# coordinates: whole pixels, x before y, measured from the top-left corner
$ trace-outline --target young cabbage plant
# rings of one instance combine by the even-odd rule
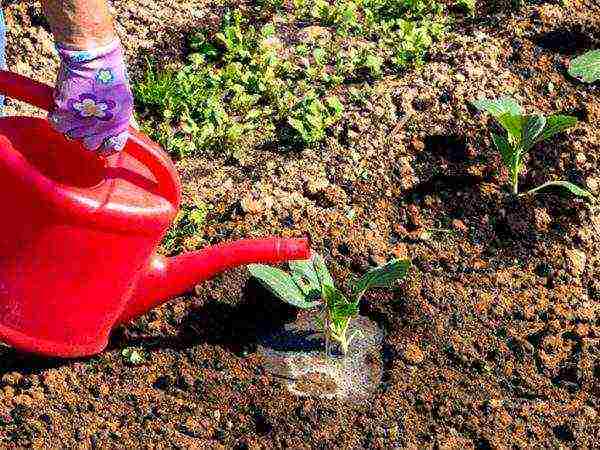
[[[565,115],[553,115],[546,117],[541,114],[526,115],[519,104],[511,98],[502,98],[497,100],[484,99],[473,102],[474,106],[481,111],[489,113],[503,127],[507,134],[506,136],[492,133],[492,139],[509,171],[511,186],[513,194],[519,194],[518,183],[519,176],[524,168],[524,155],[538,143],[543,141],[576,125],[578,120],[574,117]],[[555,181],[531,190],[525,194],[534,194],[543,187],[552,186],[557,186],[565,188],[575,195],[580,196],[591,197],[590,193],[572,183],[565,181]]]
[[[316,317],[317,323],[324,333],[326,346],[326,354],[329,355],[329,344],[331,340],[338,343],[343,354],[347,354],[352,341],[360,334],[357,330],[349,334],[349,326],[353,318],[357,317],[359,313],[359,304],[362,297],[368,289],[379,287],[389,287],[397,280],[405,277],[410,266],[410,260],[393,260],[368,272],[353,285],[350,295],[346,295],[336,287],[322,257],[315,253],[311,260],[289,262],[289,273],[277,268],[265,265],[255,264],[249,266],[250,273],[265,287],[283,301],[302,309],[319,308]]]

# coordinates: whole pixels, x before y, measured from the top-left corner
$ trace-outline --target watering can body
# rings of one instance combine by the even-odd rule
[[[51,356],[74,357],[98,353],[106,347],[111,328],[144,313],[150,308],[190,288],[197,282],[236,265],[257,261],[270,262],[308,258],[308,244],[300,240],[245,241],[212,248],[171,259],[156,255],[155,251],[177,212],[180,200],[180,182],[172,162],[158,146],[134,130],[123,152],[103,159],[83,149],[78,142],[66,139],[52,130],[47,120],[28,117],[0,117],[0,203],[5,211],[0,222],[0,340],[22,350]],[[52,106],[51,88],[26,78],[0,71],[0,92],[46,109]]]

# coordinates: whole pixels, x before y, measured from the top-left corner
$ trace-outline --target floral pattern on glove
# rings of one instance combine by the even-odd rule
[[[122,150],[128,139],[128,128],[133,109],[133,98],[124,64],[120,42],[116,41],[106,47],[90,50],[70,50],[57,45],[57,50],[61,59],[61,67],[58,74],[54,98],[55,106],[49,115],[50,122],[54,129],[73,139],[79,139],[87,149],[107,154]]]
[[[113,114],[110,112],[116,105],[114,101],[110,100],[98,100],[95,95],[89,93],[79,95],[79,100],[71,99],[68,100],[69,108],[78,113],[81,118],[93,117],[100,120],[109,120],[113,118]]]
[[[104,68],[99,70],[97,74],[96,79],[99,83],[105,84],[109,84],[113,82],[114,80],[115,79],[111,70],[106,68]],[[126,81],[128,81],[127,78],[126,76]]]

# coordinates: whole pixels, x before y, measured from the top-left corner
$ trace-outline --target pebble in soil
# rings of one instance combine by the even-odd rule
[[[347,355],[342,355],[336,350],[330,350],[330,356],[326,355],[323,334],[317,328],[313,315],[307,313],[300,313],[297,320],[270,334],[259,338],[258,352],[263,356],[266,369],[274,375],[286,380],[287,389],[293,394],[300,397],[335,398],[355,402],[362,402],[374,394],[381,381],[383,369],[382,360],[382,350],[383,332],[375,323],[365,317],[359,317],[352,321],[349,327],[349,335],[358,330],[358,336],[352,341]]]

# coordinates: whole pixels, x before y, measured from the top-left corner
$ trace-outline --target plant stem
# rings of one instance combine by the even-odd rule
[[[512,191],[514,195],[518,195],[518,172],[516,171],[514,171],[512,175]]]
[[[329,358],[329,329],[329,325],[327,316],[326,315],[323,321],[324,327],[325,347],[326,358]]]

